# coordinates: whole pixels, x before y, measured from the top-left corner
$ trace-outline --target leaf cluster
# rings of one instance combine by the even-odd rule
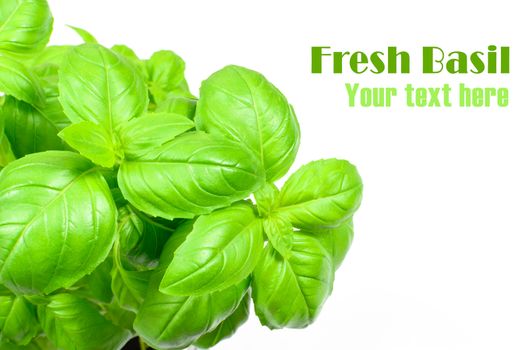
[[[134,336],[155,349],[209,348],[232,335],[248,319],[251,299],[261,323],[270,328],[304,328],[314,321],[332,290],[335,274],[353,240],[352,218],[361,201],[362,185],[357,169],[346,160],[327,159],[310,162],[291,174],[280,189],[273,184],[288,173],[299,150],[300,130],[296,114],[284,95],[261,74],[240,66],[226,66],[202,82],[198,98],[191,93],[185,77],[185,62],[172,51],[159,51],[142,60],[127,46],[103,47],[88,31],[72,27],[85,42],[76,46],[47,46],[54,22],[46,0],[1,0],[0,11],[0,161],[0,349],[118,350]]]

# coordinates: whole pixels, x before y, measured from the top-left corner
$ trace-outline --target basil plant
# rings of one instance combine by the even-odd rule
[[[120,349],[133,338],[140,339],[143,348],[165,349],[210,348],[231,335],[248,319],[251,302],[262,325],[273,329],[306,327],[315,320],[332,291],[335,271],[341,264],[353,238],[352,218],[361,201],[362,183],[356,168],[346,160],[328,159],[314,161],[287,175],[297,155],[301,131],[294,111],[283,94],[260,73],[238,66],[226,66],[203,81],[198,98],[190,92],[184,74],[185,62],[172,51],[158,51],[148,59],[139,59],[128,46],[103,47],[87,31],[74,27],[85,43],[77,46],[47,46],[52,29],[53,18],[45,0],[2,0],[0,4],[0,257],[0,349],[25,349],[105,350]],[[281,189],[274,182],[288,175]]]

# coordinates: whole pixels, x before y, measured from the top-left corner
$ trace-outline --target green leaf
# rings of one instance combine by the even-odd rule
[[[12,292],[4,286],[5,285],[0,284],[0,296],[8,296],[12,295]]]
[[[126,269],[121,261],[119,249],[119,245],[118,242],[115,246],[113,254],[114,261],[112,273],[112,282],[111,287],[116,300],[121,307],[132,312],[137,312],[144,299],[148,286],[149,281],[153,271],[139,271]]]
[[[219,324],[213,331],[202,336],[196,341],[193,344],[199,348],[208,349],[214,346],[220,342],[232,336],[237,330],[237,329],[247,321],[249,317],[250,305],[250,294],[246,293],[245,297],[232,315]]]
[[[45,47],[48,41],[52,31],[53,19],[48,5],[46,0],[2,0],[0,4],[0,51],[6,51],[16,53],[30,53],[41,49]]]
[[[64,58],[71,48],[71,46],[49,46],[42,51],[35,55],[30,56],[29,60],[26,64],[31,67],[31,70],[40,78],[43,83],[46,94],[49,94],[50,86],[54,96],[58,101],[58,72],[61,64]],[[63,115],[62,107],[60,105],[60,110]]]
[[[171,113],[150,113],[144,117],[135,119],[124,125],[120,134],[123,149],[125,154],[128,159],[140,158],[152,150],[173,139],[177,136],[193,128],[194,124],[191,120],[183,116]]]
[[[42,305],[38,306],[38,317],[42,327],[46,334],[57,347],[61,349],[90,350],[118,350],[132,337],[132,333],[114,324],[102,316],[95,305],[85,300],[70,294],[57,294],[49,297],[50,301],[48,305]]]
[[[67,53],[71,50],[73,46],[65,45],[58,46],[48,46],[40,52],[36,54],[31,56],[30,60],[31,66],[36,67],[49,65],[54,66],[60,66],[63,60]]]
[[[131,331],[134,333],[133,327],[133,323],[136,317],[136,314],[120,307],[120,306],[115,300],[107,305],[105,307],[103,315],[114,324],[120,327]]]
[[[193,227],[193,231],[188,235],[185,241],[175,252],[172,262],[168,267],[160,286],[162,293],[174,295],[197,295],[209,293],[226,288],[241,281],[251,274],[261,254],[264,244],[261,221],[255,216],[253,207],[249,204],[241,202],[230,207],[197,218]]]
[[[197,100],[193,98],[169,93],[165,99],[157,105],[156,112],[160,112],[175,113],[186,117],[193,120],[195,115]]]
[[[144,79],[146,82],[148,79],[148,75],[145,64],[136,54],[132,49],[127,46],[123,45],[114,45],[111,49],[112,51],[117,53],[127,59],[129,63],[133,65],[139,73]]]
[[[0,202],[2,206],[0,213],[0,263],[0,281],[17,293],[28,294],[50,293],[62,287],[69,287],[87,274],[92,272],[107,256],[116,237],[116,224],[117,212],[108,187],[103,177],[89,161],[77,154],[63,151],[51,151],[27,156],[11,163],[0,172]]]
[[[319,240],[332,257],[334,265],[336,269],[340,267],[350,248],[353,240],[354,234],[353,222],[350,220],[337,227],[321,230],[314,232],[305,232]]]
[[[347,161],[334,159],[326,159],[312,162],[302,167],[289,178],[281,190],[279,202],[280,207],[276,210],[278,214],[289,220],[295,227],[311,229],[335,227],[350,218],[360,205],[362,194],[362,184],[361,179],[355,167]]]
[[[146,85],[142,78],[132,65],[121,56],[99,45],[93,44],[84,44],[70,50],[66,56],[64,62],[59,71],[59,81],[60,99],[66,114],[73,123],[88,121],[105,127],[112,136],[117,128],[129,120],[142,115],[145,111],[148,103]]]
[[[11,145],[4,132],[4,119],[2,115],[0,113],[0,170],[4,167],[9,163],[15,160],[16,158],[13,153],[11,146]]]
[[[155,348],[185,348],[202,335],[211,331],[232,314],[238,307],[247,291],[249,284],[248,280],[218,292],[197,296],[170,296],[159,291],[159,284],[162,277],[162,270],[153,276],[145,299],[138,313],[134,324],[134,328],[140,337]]]
[[[12,149],[15,155],[20,158],[28,154],[50,150],[63,150],[65,146],[64,142],[58,137],[58,133],[70,123],[63,111],[58,99],[58,91],[56,86],[45,83],[45,87],[46,103],[41,107],[36,107],[12,97],[7,97],[4,105],[0,110],[0,118],[5,118],[5,132],[12,145]]]
[[[284,219],[279,216],[274,216],[263,219],[263,225],[264,231],[272,245],[284,258],[288,258],[290,256],[293,245],[293,239],[294,233],[293,228],[290,222]]]
[[[109,257],[91,273],[84,277],[69,289],[70,292],[87,299],[98,304],[108,304],[112,302],[113,296],[111,288],[111,272],[113,264],[112,261],[112,257]]]
[[[266,181],[272,182],[284,176],[294,161],[299,145],[300,133],[298,123],[292,108],[282,93],[263,76],[256,72],[239,66],[228,66],[215,73],[202,83],[200,91],[200,99],[197,104],[196,121],[197,129],[230,138],[244,144],[255,153],[266,171]]]
[[[25,345],[17,345],[4,339],[0,339],[0,350],[58,350],[45,336],[41,335],[32,340],[29,344]]]
[[[153,271],[142,271],[128,270],[122,267],[122,265],[115,265],[113,269],[112,291],[118,304],[124,309],[136,313],[143,301],[147,291],[148,283]]]
[[[154,53],[149,60],[146,61],[146,68],[148,73],[149,79],[148,83],[150,92],[154,100],[157,104],[166,99],[168,93],[175,92],[191,97],[184,77],[185,63],[180,57],[171,51],[163,50]]]
[[[272,183],[267,183],[258,190],[254,195],[256,201],[258,213],[263,217],[270,216],[272,212],[278,205],[279,191],[276,186]]]
[[[4,339],[19,345],[27,345],[40,331],[40,327],[36,318],[36,311],[34,307],[22,297],[13,295],[11,296],[0,296],[0,337]]]
[[[260,165],[251,153],[238,144],[218,139],[206,134],[197,132],[183,134],[155,151],[137,160],[125,160],[121,165],[118,176],[119,185],[125,198],[135,207],[152,216],[159,216],[167,219],[180,218],[191,218],[196,215],[205,214],[245,198],[262,184],[262,173]]]
[[[325,301],[331,292],[334,278],[334,269],[331,257],[321,243],[311,236],[298,233],[294,233],[293,247],[289,259],[283,258],[270,244],[265,248],[265,252],[254,271],[252,287],[256,313],[262,324],[272,329],[288,327],[293,328],[304,328],[313,322],[319,313]]]
[[[102,126],[89,122],[86,121],[70,125],[61,131],[58,135],[61,138],[81,154],[95,163],[104,167],[110,168],[114,166],[119,153],[118,146],[114,145],[111,135]]]
[[[165,243],[177,229],[174,225],[174,222],[155,220],[136,210],[129,205],[119,208],[119,223],[118,234],[120,242],[120,253],[125,261],[138,269],[153,269],[157,267],[159,262],[159,258]]]
[[[192,232],[195,220],[186,220],[181,223],[176,229],[165,244],[163,248],[162,253],[159,260],[158,271],[162,270],[163,275],[166,269],[172,261],[174,253],[186,239],[188,235]]]
[[[242,285],[231,287],[226,290],[209,295],[196,297],[182,297],[166,295],[159,291],[159,285],[167,266],[171,263],[174,253],[192,230],[194,221],[186,221],[178,227],[176,231],[165,244],[160,260],[159,267],[150,280],[145,300],[138,313],[134,324],[134,328],[140,336],[153,346],[164,348],[183,348],[187,346],[201,335],[210,331],[231,314],[241,300],[244,293],[248,287],[248,281],[243,281]],[[187,322],[189,318],[193,322]]]
[[[81,28],[69,25],[68,26],[68,27],[75,31],[86,44],[97,44],[98,42],[96,38],[90,33],[87,31]]]
[[[37,76],[36,76],[27,68],[25,66],[14,59],[0,55],[0,91],[11,96],[35,106],[42,106],[45,101],[45,96],[43,88]]]

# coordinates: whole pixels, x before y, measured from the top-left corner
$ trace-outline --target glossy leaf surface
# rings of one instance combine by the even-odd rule
[[[50,297],[50,302],[46,305],[38,306],[38,316],[43,329],[52,342],[60,349],[91,350],[119,350],[132,336],[131,332],[113,324],[112,322],[102,316],[100,312],[94,304],[70,294],[57,294]]]
[[[146,62],[146,67],[149,79],[149,90],[154,100],[157,104],[166,99],[168,93],[175,93],[191,97],[184,77],[185,63],[179,56],[171,51],[163,50],[154,53]]]
[[[249,317],[250,305],[250,296],[248,292],[241,303],[232,315],[219,324],[213,331],[202,336],[196,341],[193,343],[199,348],[208,349],[214,346],[220,342],[232,336],[237,330],[237,329],[247,321]]]
[[[291,252],[293,246],[294,232],[292,225],[288,220],[284,219],[279,216],[274,216],[263,219],[263,223],[264,233],[265,233],[272,245],[283,257],[288,258]]]
[[[325,301],[331,292],[334,278],[334,270],[332,258],[320,242],[311,236],[295,233],[292,250],[289,258],[284,258],[270,245],[266,247],[265,253],[259,262],[253,274],[253,298],[255,305],[255,310],[262,324],[272,329],[279,328],[304,328],[313,322],[319,313]]]
[[[16,53],[28,53],[36,51],[43,48],[48,42],[52,30],[53,20],[47,1],[43,0],[2,0],[0,3],[0,51],[6,51]]]
[[[12,296],[0,296],[0,338],[7,340],[15,344],[22,345],[26,345],[39,333],[40,329],[36,316],[36,311],[34,307],[22,297]]]
[[[308,233],[319,240],[332,257],[335,267],[339,268],[343,262],[352,244],[354,236],[354,229],[352,219],[344,223],[337,227]]]
[[[69,152],[51,151],[27,156],[9,164],[0,174],[0,247],[0,281],[14,291],[27,294],[50,293],[62,287],[68,287],[90,272],[105,259],[116,236],[116,210],[108,187],[103,177],[89,161],[79,155]]]
[[[362,194],[362,184],[361,179],[355,167],[347,161],[334,159],[329,159],[310,162],[291,175],[281,190],[280,195],[278,213],[289,220],[295,227],[304,228],[336,227],[344,221],[350,218],[360,205]]]
[[[262,222],[255,215],[252,206],[246,203],[239,203],[227,208],[218,210],[208,215],[201,216],[195,221],[192,232],[188,235],[184,243],[176,250],[172,261],[168,268],[160,286],[162,292],[174,295],[197,295],[209,293],[226,288],[243,280],[253,271],[263,249]]]
[[[134,119],[125,125],[120,133],[120,137],[124,153],[128,159],[140,158],[163,144],[173,139],[177,136],[195,127],[193,122],[184,116],[172,113],[150,113],[142,118]]]
[[[35,106],[42,106],[45,100],[44,91],[38,78],[38,77],[22,64],[14,59],[0,55],[0,91],[19,100],[26,102]]]
[[[197,104],[196,125],[201,130],[226,137],[244,144],[255,153],[265,169],[267,182],[272,182],[283,176],[291,166],[298,150],[300,135],[299,126],[292,108],[282,93],[263,76],[256,72],[239,66],[228,66],[208,77],[202,84],[200,91],[200,99]]]
[[[114,166],[119,151],[113,143],[113,139],[106,129],[99,125],[85,121],[79,123],[73,124],[62,130],[58,135],[61,138],[70,146],[84,156],[96,164],[110,168]]]
[[[7,97],[5,102],[0,111],[0,113],[5,120],[5,133],[11,143],[13,151],[18,158],[28,154],[51,150],[62,150],[66,147],[63,141],[59,138],[58,133],[64,128],[70,124],[70,122],[63,112],[60,104],[58,101],[58,90],[55,83],[49,83],[44,81],[45,101],[41,107],[37,107],[11,97]]]
[[[178,348],[184,348],[204,334],[214,329],[237,309],[247,291],[248,280],[218,292],[197,296],[173,296],[165,294],[159,291],[159,284],[163,274],[159,273],[152,278],[146,297],[138,313],[133,327],[137,332],[148,344],[161,349]]]
[[[59,71],[59,80],[60,100],[69,119],[75,123],[86,121],[101,125],[107,129],[109,133],[113,135],[115,130],[121,125],[131,119],[142,115],[146,110],[148,102],[146,84],[135,68],[119,55],[99,45],[93,44],[86,44],[70,49]],[[82,74],[78,74],[81,70]]]
[[[178,137],[157,150],[139,159],[123,162],[119,172],[119,185],[125,198],[135,207],[150,215],[162,217],[166,219],[181,218],[190,218],[200,214],[205,214],[246,197],[261,185],[263,175],[258,163],[250,152],[236,144],[215,138],[203,133],[188,133]]]
[[[120,251],[123,260],[127,263],[132,265],[138,269],[152,269],[158,266],[160,256],[166,242],[177,229],[174,222],[162,220],[155,220],[138,211],[129,205],[119,208],[119,226],[118,231]]]

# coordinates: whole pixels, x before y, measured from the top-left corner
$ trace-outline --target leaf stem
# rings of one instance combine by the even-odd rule
[[[140,350],[147,350],[148,348],[147,344],[143,341],[143,339],[139,337]]]

